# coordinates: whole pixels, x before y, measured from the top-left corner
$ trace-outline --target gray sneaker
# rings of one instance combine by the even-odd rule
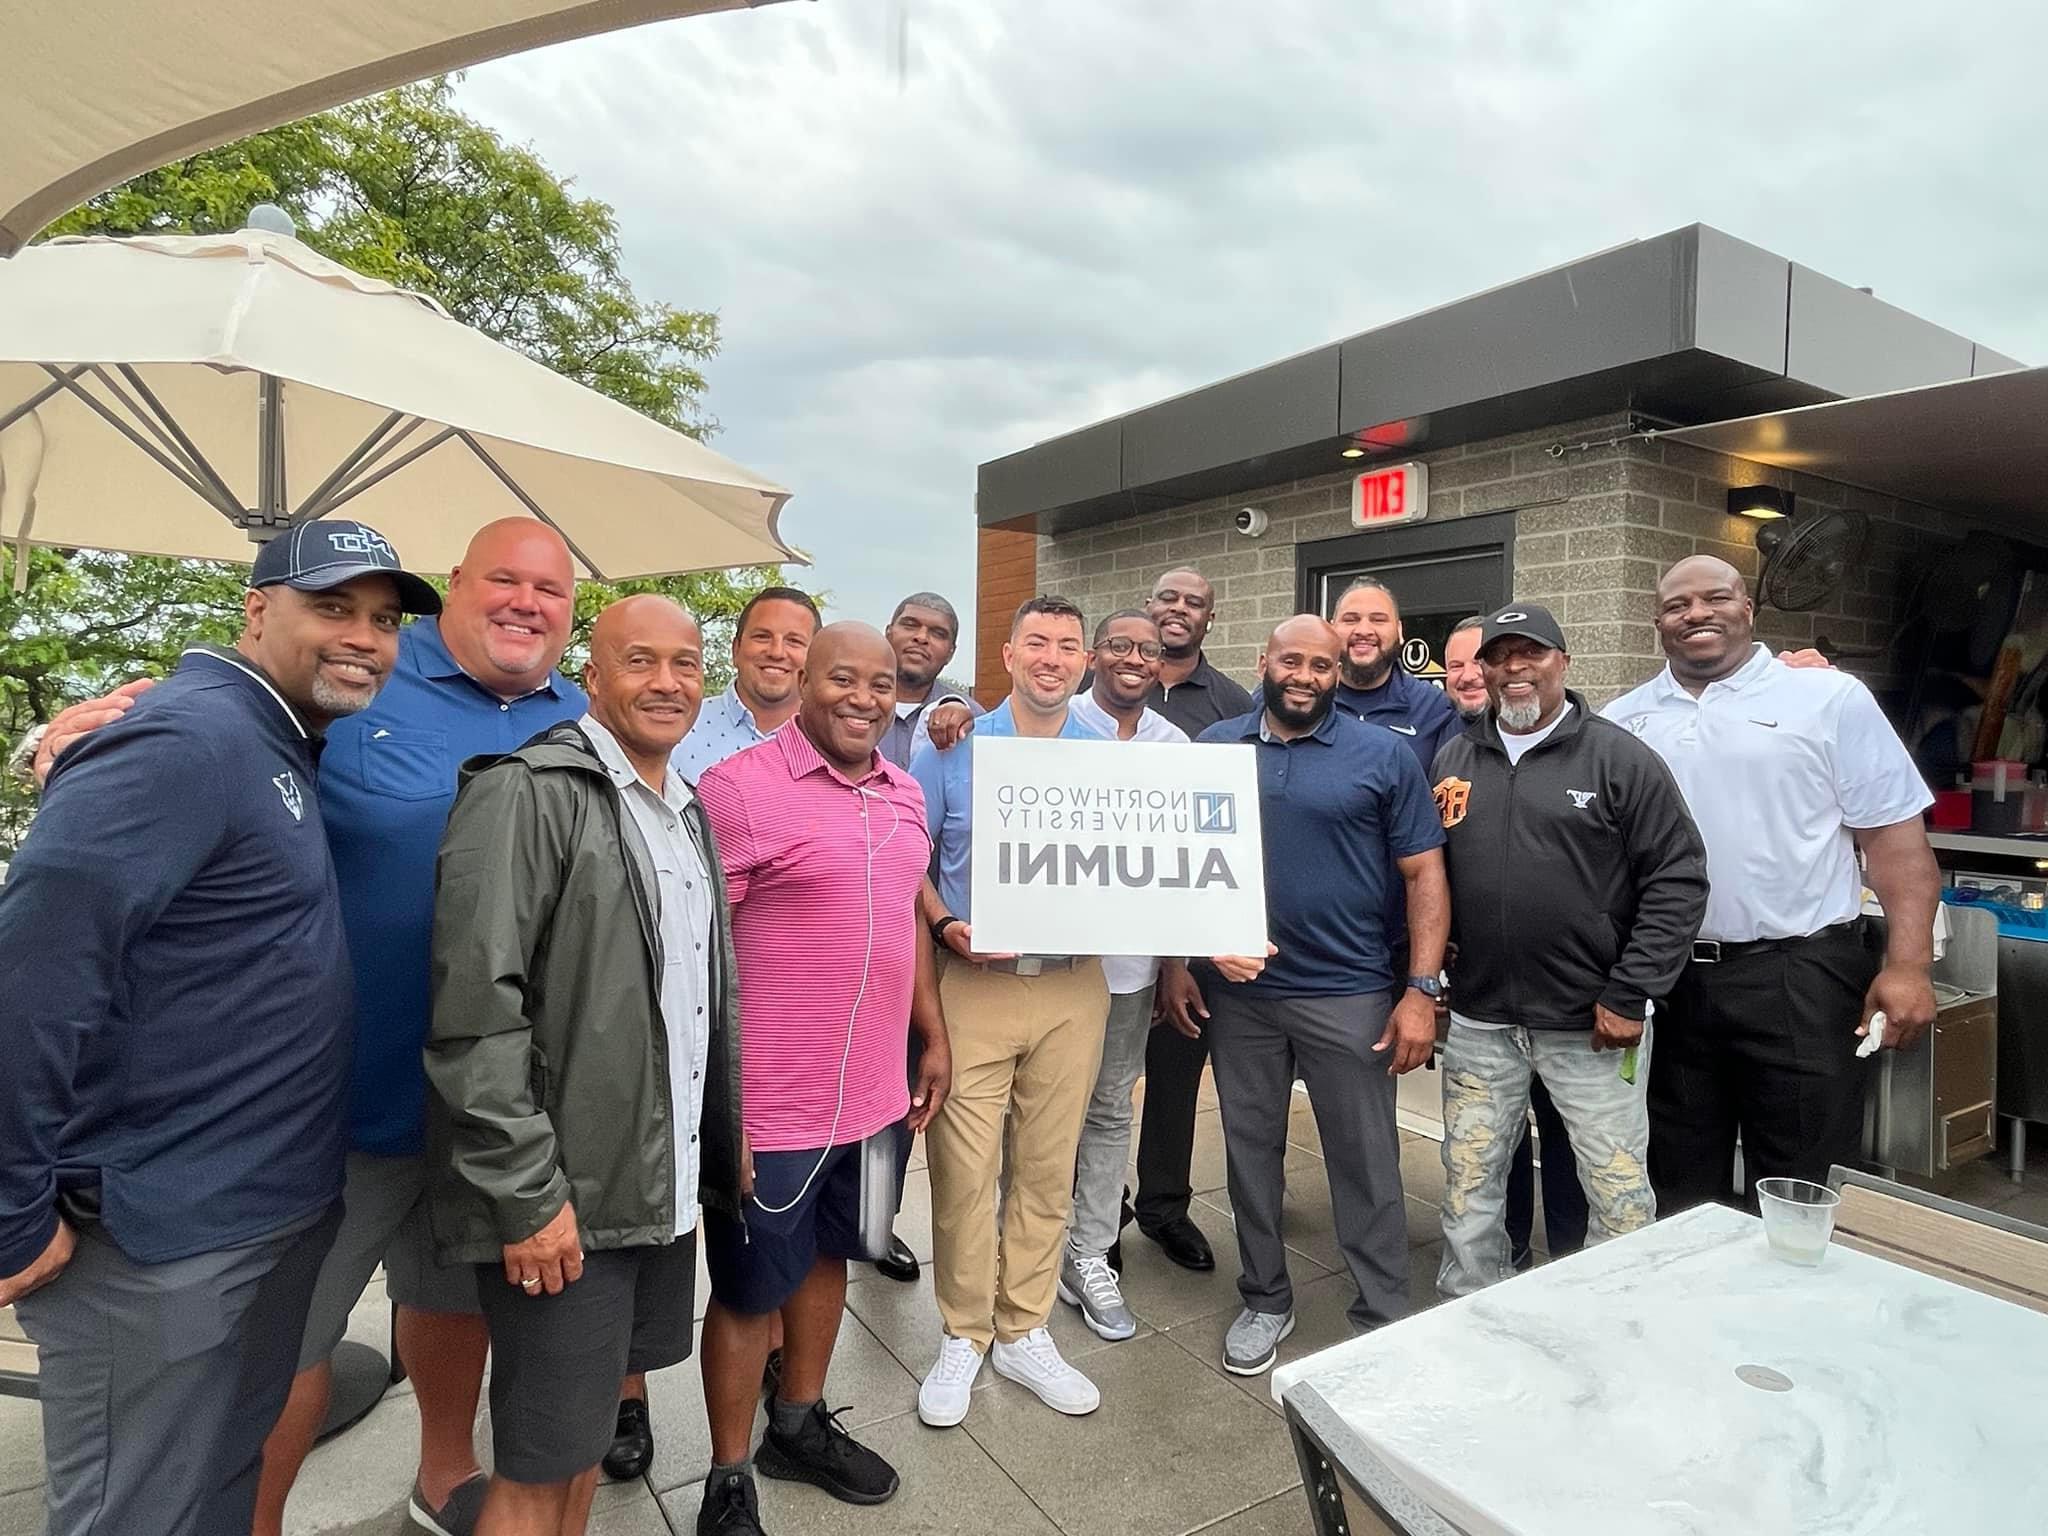
[[[1060,1300],[1079,1308],[1087,1326],[1101,1337],[1113,1341],[1127,1340],[1135,1334],[1138,1324],[1122,1298],[1117,1275],[1105,1257],[1079,1257],[1067,1246],[1063,1252],[1057,1288]]]
[[[1293,1313],[1267,1313],[1244,1309],[1229,1329],[1224,1345],[1224,1366],[1231,1373],[1246,1376],[1261,1375],[1275,1363],[1278,1344],[1294,1331],[1296,1320]]]

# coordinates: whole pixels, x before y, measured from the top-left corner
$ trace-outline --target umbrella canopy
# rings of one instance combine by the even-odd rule
[[[789,492],[697,443],[451,319],[434,301],[352,272],[286,235],[250,229],[227,235],[65,239],[30,248],[0,266],[0,540],[246,562],[252,540],[342,508],[390,536],[415,570],[448,571],[476,526],[501,515],[532,515],[561,530],[588,576],[618,579],[803,558],[779,540],[775,523]]]
[[[133,176],[202,150],[413,80],[539,46],[664,18],[755,5],[773,0],[350,0],[346,5],[323,0],[36,0],[8,7],[0,56],[0,257],[10,254],[67,210]]]

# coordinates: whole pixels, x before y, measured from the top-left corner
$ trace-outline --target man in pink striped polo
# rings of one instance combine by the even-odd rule
[[[860,1231],[862,1141],[891,1132],[890,1155],[879,1163],[893,1170],[894,1127],[923,1128],[945,1096],[952,1071],[930,946],[916,906],[932,849],[918,782],[876,750],[894,713],[897,663],[888,641],[870,626],[840,622],[818,631],[803,662],[797,717],[771,739],[708,768],[696,784],[726,876],[741,1001],[742,1119],[755,1177],[738,1222],[707,1211],[704,1230],[712,1293],[700,1355],[714,1457],[697,1526],[700,1536],[762,1536],[750,1451],[753,1417],[777,1314],[782,1319],[783,1367],[757,1460],[765,1476],[810,1482],[848,1503],[879,1504],[894,1495],[899,1478],[880,1456],[851,1440],[821,1399],[842,1316],[848,1259],[870,1259]],[[909,1028],[919,1031],[925,1047],[915,1089],[907,1088],[903,1068]]]

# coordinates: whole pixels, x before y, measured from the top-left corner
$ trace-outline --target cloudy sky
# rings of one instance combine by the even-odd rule
[[[796,0],[748,13],[685,19],[479,67],[461,87],[466,107],[619,210],[631,276],[648,294],[721,313],[725,346],[710,375],[721,450],[795,489],[784,531],[811,553],[838,615],[884,618],[895,597],[928,585],[971,603],[975,465],[1047,436],[1622,241],[1706,221],[2031,362],[2048,361],[2048,178],[2041,173],[2048,8],[2032,2],[1913,7],[1888,0],[1389,4],[1368,0]]]

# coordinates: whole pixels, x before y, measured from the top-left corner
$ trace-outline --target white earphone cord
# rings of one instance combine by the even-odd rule
[[[873,843],[865,802],[860,807],[865,852],[866,938],[860,981],[849,1016],[838,1081],[835,1109],[830,1131],[816,1163],[795,1195],[785,1205],[771,1206],[755,1198],[753,1202],[757,1209],[766,1214],[783,1214],[795,1208],[804,1198],[826,1163],[836,1143],[845,1101],[847,1076],[859,1007],[864,999],[870,971],[875,930],[873,899],[873,863],[901,828],[901,814],[890,800],[854,785],[854,794],[862,801],[877,801],[891,808],[893,820],[891,830],[878,846]]]

